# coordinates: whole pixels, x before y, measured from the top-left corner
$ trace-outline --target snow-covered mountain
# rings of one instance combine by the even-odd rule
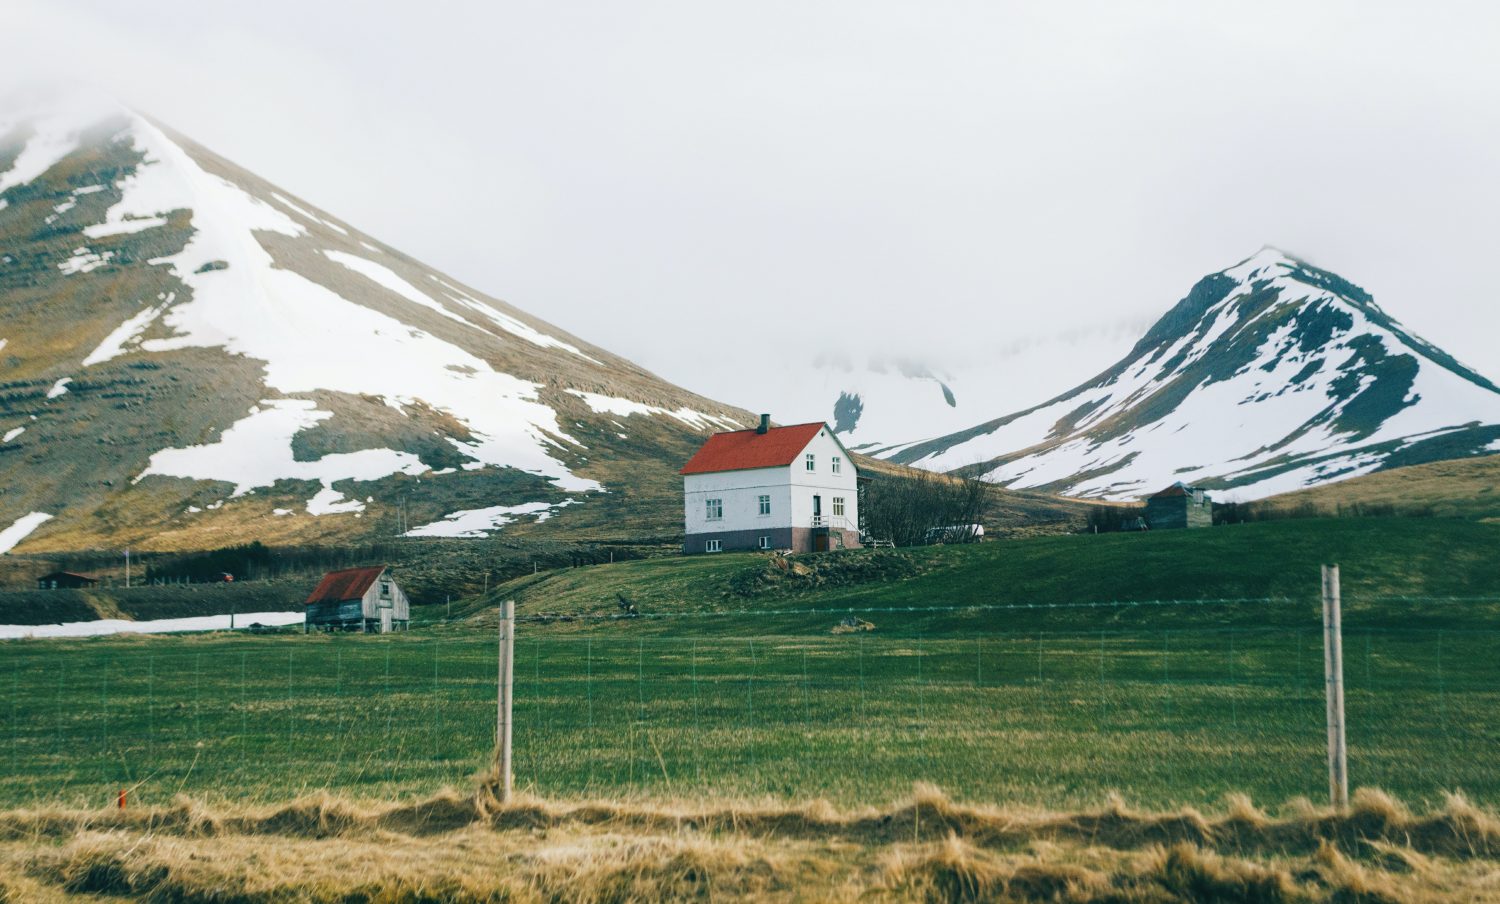
[[[1204,278],[1121,361],[1092,380],[1041,405],[966,430],[881,453],[893,460],[935,470],[968,469],[1002,485],[1114,500],[1138,498],[1178,481],[1222,490],[1221,498],[1253,499],[1401,465],[1500,452],[1500,391],[1491,381],[1405,330],[1357,285],[1269,247],[1234,266]]]
[[[169,546],[213,545],[238,539],[331,539],[403,531],[416,536],[480,535],[515,520],[596,507],[613,492],[675,486],[674,470],[707,431],[749,423],[748,414],[687,392],[606,351],[416,261],[139,114],[113,107],[22,111],[0,119],[0,550],[26,541],[34,548],[74,548],[131,541]]]

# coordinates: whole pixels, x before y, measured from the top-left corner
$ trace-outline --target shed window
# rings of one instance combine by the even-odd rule
[[[380,596],[384,598],[390,597],[391,593],[391,586],[389,581],[382,581],[380,587]]]
[[[718,539],[705,540],[705,552],[713,553],[721,551],[722,548],[721,543],[722,541]]]
[[[760,495],[758,498],[758,507],[759,515],[765,516],[771,514],[771,497],[768,495]]]
[[[813,472],[816,470],[815,459],[815,455],[811,453],[805,454],[805,470],[808,472]]]
[[[723,504],[721,498],[712,498],[706,500],[706,520],[721,520],[723,516]]]

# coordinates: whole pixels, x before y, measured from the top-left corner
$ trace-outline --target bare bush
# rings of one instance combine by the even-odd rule
[[[930,540],[929,531],[952,527],[960,530],[947,532],[941,539],[948,542],[974,539],[963,531],[968,525],[982,525],[989,509],[991,490],[989,485],[979,479],[916,471],[909,476],[881,476],[872,481],[865,493],[862,504],[868,534],[876,540],[890,540],[897,546],[922,545]]]

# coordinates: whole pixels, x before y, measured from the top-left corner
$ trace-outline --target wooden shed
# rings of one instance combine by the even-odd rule
[[[305,630],[354,631],[362,633],[384,633],[407,630],[410,618],[409,602],[405,594],[390,574],[387,566],[381,565],[327,572],[307,600]]]
[[[1179,482],[1147,498],[1146,520],[1151,530],[1182,528],[1200,528],[1211,527],[1213,523],[1211,499],[1203,489],[1187,486]]]
[[[95,587],[99,582],[98,578],[82,574],[63,571],[57,571],[42,576],[37,579],[38,589],[46,590],[55,589],[77,589]]]

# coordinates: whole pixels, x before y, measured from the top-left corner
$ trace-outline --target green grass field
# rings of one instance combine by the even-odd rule
[[[1419,519],[1265,523],[1189,534],[1052,538],[890,554],[853,554],[803,582],[755,583],[767,560],[751,555],[632,562],[555,572],[499,588],[519,599],[522,617],[572,612],[572,620],[522,621],[516,651],[516,768],[518,784],[550,797],[822,796],[847,805],[887,802],[930,780],[958,798],[1063,807],[1097,803],[1115,789],[1139,804],[1201,803],[1238,790],[1266,803],[1326,794],[1317,562],[1332,559],[1343,565],[1350,763],[1353,784],[1380,786],[1416,804],[1458,789],[1481,801],[1499,801],[1500,617],[1494,525]],[[320,787],[359,797],[388,798],[464,783],[487,765],[495,720],[495,641],[491,599],[456,604],[453,623],[431,606],[410,635],[386,637],[194,636],[15,642],[0,646],[0,763],[6,766],[0,806],[55,801],[100,805],[123,786],[144,802],[164,802],[180,791],[213,798],[283,799]],[[851,608],[876,625],[873,631],[834,636],[830,628]],[[620,593],[637,602],[644,618],[576,618],[615,613]]]

